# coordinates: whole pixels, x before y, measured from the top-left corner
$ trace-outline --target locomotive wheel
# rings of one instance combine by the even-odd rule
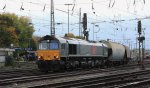
[[[88,68],[92,68],[92,61],[91,60],[87,62],[89,63],[87,64],[88,66]]]
[[[48,70],[38,65],[39,70],[42,72],[48,72]]]
[[[62,60],[60,60],[60,71],[65,71],[65,62]]]
[[[87,67],[87,62],[83,61],[81,63],[81,68],[86,69]]]
[[[95,66],[95,63],[93,59],[91,64],[92,68],[96,67]]]
[[[112,62],[107,60],[105,63],[105,64],[107,68],[111,67]]]
[[[79,68],[79,61],[75,61],[75,69]]]
[[[95,66],[96,68],[100,67],[100,63],[99,60],[96,60],[95,62]]]
[[[59,65],[55,65],[51,67],[53,68],[51,70],[55,72],[61,71],[60,70],[60,66]]]
[[[75,61],[72,61],[71,64],[72,70],[76,70],[76,65]]]
[[[70,61],[67,61],[65,65],[66,70],[71,71],[73,70],[73,68]]]
[[[47,63],[43,61],[38,61],[38,64],[37,62],[39,70],[42,72],[46,72],[47,73],[48,72]]]
[[[55,72],[61,71],[60,70],[60,62],[57,60],[56,60],[52,62],[51,70]]]

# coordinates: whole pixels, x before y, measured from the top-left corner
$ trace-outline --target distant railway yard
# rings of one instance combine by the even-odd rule
[[[6,70],[6,69],[0,71],[0,88],[25,88],[52,88],[77,88],[148,88],[150,85],[149,86],[150,80],[150,63],[149,61],[145,61],[144,64],[144,69],[139,65],[136,63],[131,63],[127,65],[124,65],[107,68],[105,67],[101,68],[87,69],[79,69],[72,71],[56,72],[52,72],[50,71],[46,73],[45,72],[41,72],[36,68],[38,67],[34,66],[33,62],[27,63],[29,65],[26,65],[25,67],[25,62],[21,65],[24,65],[24,66],[19,66],[21,67],[16,69],[12,68]]]

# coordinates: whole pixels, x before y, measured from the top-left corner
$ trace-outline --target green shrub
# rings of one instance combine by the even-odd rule
[[[6,55],[5,62],[5,66],[13,66],[14,64],[14,57],[11,55],[7,56]]]

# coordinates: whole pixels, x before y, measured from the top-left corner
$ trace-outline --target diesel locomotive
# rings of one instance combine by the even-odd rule
[[[88,41],[81,39],[72,38],[64,37],[55,37],[47,35],[46,35],[39,40],[39,49],[37,50],[38,62],[37,60],[38,68],[42,71],[54,71],[67,70],[81,68],[88,68],[101,67],[108,66],[106,67],[123,64],[127,64],[129,62],[130,58],[130,49],[126,46],[118,43],[107,41],[97,41],[99,42],[93,41]]]

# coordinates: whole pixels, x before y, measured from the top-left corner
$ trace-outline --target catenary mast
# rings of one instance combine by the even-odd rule
[[[50,24],[51,27],[50,28],[51,32],[51,36],[55,36],[55,26],[54,13],[54,4],[53,0],[51,0],[51,12],[50,10],[51,14],[51,24],[50,22],[51,26]]]

